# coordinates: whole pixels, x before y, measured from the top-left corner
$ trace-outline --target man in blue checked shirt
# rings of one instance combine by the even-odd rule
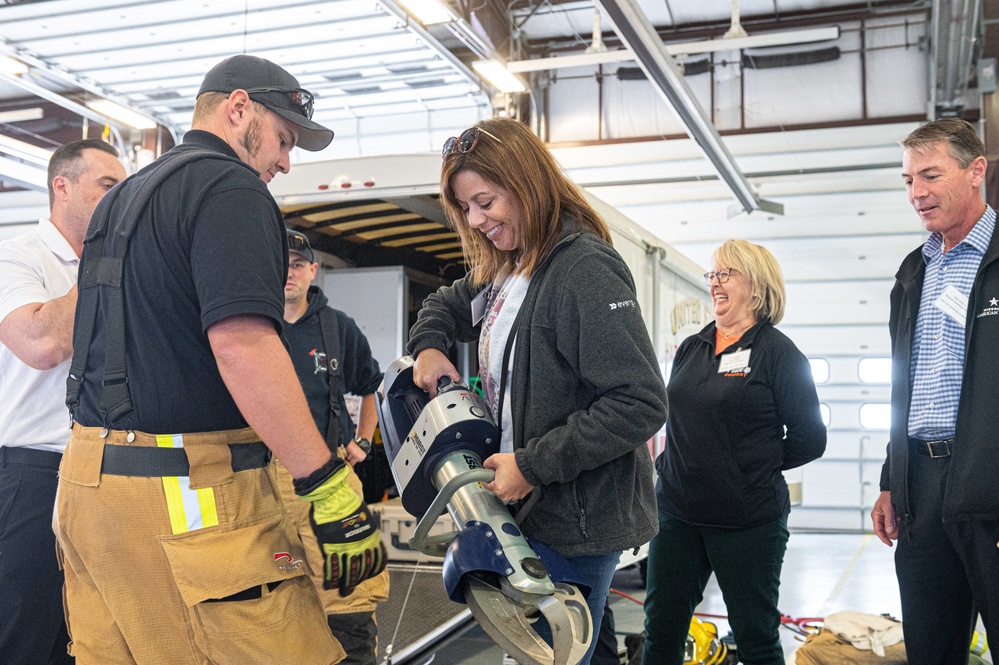
[[[981,189],[987,166],[982,142],[969,122],[945,118],[920,127],[901,142],[904,149],[902,174],[909,200],[930,235],[925,244],[908,255],[899,268],[891,295],[890,331],[892,342],[892,418],[887,455],[880,480],[881,493],[872,512],[874,532],[887,546],[898,540],[895,558],[908,663],[915,665],[955,665],[968,662],[970,638],[980,611],[989,636],[999,643],[999,350],[999,241],[994,233],[996,213],[982,198]]]

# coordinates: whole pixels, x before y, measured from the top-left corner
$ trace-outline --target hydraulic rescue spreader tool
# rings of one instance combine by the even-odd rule
[[[443,378],[434,399],[413,382],[413,359],[407,355],[389,365],[376,395],[377,410],[385,449],[404,508],[419,520],[409,546],[428,555],[444,557],[443,572],[444,586],[451,600],[468,605],[475,619],[495,642],[523,665],[578,665],[593,638],[592,621],[583,593],[589,591],[573,566],[550,548],[523,535],[507,504],[481,485],[492,480],[494,473],[482,467],[482,460],[499,451],[499,433],[483,400],[466,385]],[[446,509],[459,528],[456,534],[430,535],[430,529]],[[548,625],[551,645],[537,631],[545,621]]]

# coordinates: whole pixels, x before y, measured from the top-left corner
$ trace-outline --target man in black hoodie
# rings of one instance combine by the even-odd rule
[[[352,318],[328,306],[328,299],[319,287],[311,285],[318,268],[309,240],[300,232],[288,230],[289,252],[289,271],[285,287],[284,332],[294,367],[300,380],[317,427],[325,434],[332,452],[346,460],[351,467],[366,459],[377,422],[374,394],[383,377],[366,338]],[[375,605],[388,599],[389,574],[387,569],[359,585],[345,598],[334,590],[323,590],[322,563],[318,558],[318,548],[312,546],[317,560],[311,560],[312,551],[308,551],[314,579],[326,612],[332,633],[340,642],[347,654],[341,665],[376,665],[377,629],[374,618]],[[296,521],[299,533],[308,549],[314,537],[309,521],[308,504],[295,495],[289,473],[276,461],[274,469],[286,508]],[[344,399],[347,392],[361,397],[356,433]],[[362,491],[358,476],[351,470],[349,481],[356,491]],[[335,388],[331,402],[331,382]]]

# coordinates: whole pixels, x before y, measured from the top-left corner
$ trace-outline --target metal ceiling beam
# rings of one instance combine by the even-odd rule
[[[402,20],[406,28],[418,36],[429,46],[435,50],[471,81],[490,93],[503,92],[502,84],[491,80],[485,72],[481,73],[470,68],[447,47],[435,37],[413,16],[403,7],[392,0],[384,0],[380,2],[382,7]],[[462,17],[458,16],[445,3],[441,3],[450,17],[450,21],[434,24],[438,27],[447,30],[481,61],[494,61],[505,67],[507,58],[499,54],[496,49],[481,36]],[[529,85],[520,79],[519,83],[530,93]]]
[[[68,72],[57,69],[45,61],[30,54],[13,48],[5,44],[0,44],[0,54],[12,57],[29,66],[31,70],[60,83],[83,90],[97,97],[111,101],[146,118],[167,129],[175,143],[179,143],[177,129],[156,116],[135,107],[126,99],[109,93],[95,84],[80,78]],[[16,76],[0,73],[0,78],[28,92],[102,124],[113,126],[120,123],[83,105],[77,103],[58,93],[49,90],[20,76]],[[119,143],[121,138],[118,134]]]
[[[720,136],[697,101],[654,28],[635,0],[597,0],[602,9],[613,21],[616,33],[635,55],[640,66],[687,128],[688,133],[700,147],[746,213],[762,210],[776,214],[783,214],[783,205],[759,198],[723,143]]]
[[[616,33],[633,53],[642,69],[686,127],[688,133],[700,147],[744,210],[749,213],[759,209],[783,215],[782,205],[759,198],[723,143],[720,136],[697,101],[655,30],[635,0],[597,0],[601,7],[614,23]]]
[[[107,124],[111,127],[119,146],[124,148],[125,144],[117,128],[110,124],[111,120],[105,116],[85,106],[72,101],[58,93],[49,90],[32,82],[26,80],[19,76],[8,74],[0,71],[0,81],[5,81],[27,92],[103,125]]]
[[[393,0],[380,0],[380,5],[388,12],[400,20],[408,30],[418,36],[423,42],[436,51],[448,62],[471,82],[484,86],[489,86],[474,71],[446,47],[421,24],[409,15],[407,11]],[[451,23],[463,25],[466,29],[456,28],[448,23],[448,29],[454,34],[467,46],[480,57],[490,57],[483,54],[491,51],[459,17]]]
[[[2,156],[0,156],[0,179],[12,180],[30,188],[45,191],[47,190],[47,178],[46,169]]]

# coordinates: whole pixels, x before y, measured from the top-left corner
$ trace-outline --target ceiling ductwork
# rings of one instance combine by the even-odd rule
[[[932,18],[931,91],[930,112],[934,118],[951,117],[961,117],[965,107],[965,99],[980,51],[979,31],[982,8],[981,0],[933,0]]]

